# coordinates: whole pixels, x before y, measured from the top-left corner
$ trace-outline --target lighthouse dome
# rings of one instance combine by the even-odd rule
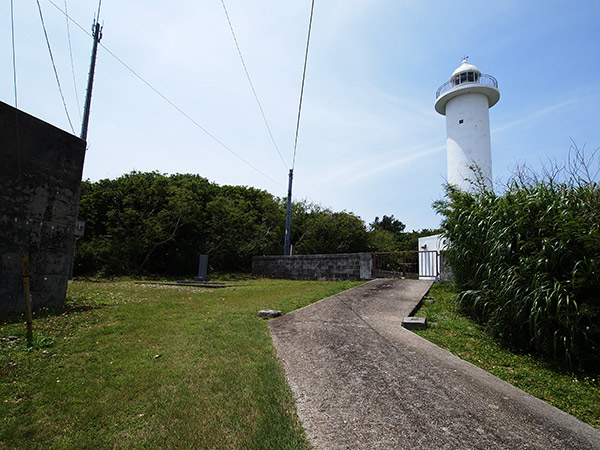
[[[472,72],[478,74],[479,76],[482,74],[479,70],[475,65],[469,63],[467,59],[463,59],[462,63],[461,64],[452,74],[449,80],[453,80],[456,75],[459,75],[463,73]]]
[[[452,74],[449,80],[453,86],[468,82],[478,82],[478,81],[482,74],[480,70],[474,65],[469,63],[467,59],[463,59],[462,63]]]

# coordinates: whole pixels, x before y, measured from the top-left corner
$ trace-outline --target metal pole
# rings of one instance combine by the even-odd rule
[[[287,203],[286,221],[285,232],[284,251],[284,255],[289,256],[291,252],[291,242],[290,238],[291,230],[291,213],[292,191],[293,169],[290,169],[289,174],[288,192]]]
[[[87,140],[88,127],[91,105],[92,90],[93,86],[98,45],[102,37],[102,28],[98,22],[95,20],[92,28],[94,42],[92,52],[90,68],[87,87],[83,118],[81,134],[81,139],[85,141]]]
[[[84,107],[82,126],[80,138],[86,142],[86,151],[87,149],[87,138],[91,105],[91,101],[97,54],[98,45],[102,37],[102,28],[98,22],[101,5],[101,0],[100,0],[96,19],[94,21],[92,28],[93,45],[91,59],[85,102]],[[76,201],[76,209],[74,229],[77,229],[77,225],[79,214],[79,205],[81,194],[81,188],[80,186]],[[75,249],[77,242],[77,238],[76,238],[73,245],[73,250],[71,257],[69,279],[71,279],[73,275]]]

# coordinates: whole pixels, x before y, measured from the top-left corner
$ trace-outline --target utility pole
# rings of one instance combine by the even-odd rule
[[[99,23],[99,17],[101,2],[99,2],[98,15],[92,27],[92,36],[94,41],[93,44],[90,68],[85,101],[81,134],[81,139],[87,142],[87,136],[91,104],[92,91],[95,71],[98,44],[99,44],[102,37],[102,28]]]
[[[291,242],[290,238],[291,230],[291,213],[292,191],[293,169],[290,169],[289,174],[288,194],[287,201],[286,225],[285,230],[284,255],[289,256],[291,253]]]
[[[312,25],[315,0],[312,1],[307,40],[302,79],[298,112],[294,145],[293,160],[292,167],[289,172],[288,196],[287,201],[287,210],[285,236],[284,249],[284,255],[288,257],[291,253],[291,211],[293,171],[295,167],[296,155],[301,114],[305,82],[309,48]]]
[[[83,116],[81,133],[80,138],[84,141],[87,149],[87,138],[91,105],[92,92],[96,62],[98,45],[102,37],[102,27],[99,23],[99,17],[101,5],[101,0],[99,0],[99,5],[97,15],[92,27],[93,46],[92,51],[91,60],[86,93]],[[72,278],[73,274],[75,250],[78,237],[83,236],[85,225],[84,221],[79,220],[79,205],[81,193],[80,188],[76,200],[76,211],[74,232],[76,236],[71,257],[69,278]]]

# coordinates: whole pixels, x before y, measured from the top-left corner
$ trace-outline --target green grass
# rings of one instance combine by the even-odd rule
[[[310,282],[271,280],[249,280],[247,286],[219,289],[141,285],[128,281],[107,282],[73,281],[69,287],[65,309],[37,312],[34,316],[34,347],[27,349],[22,316],[3,317],[0,323],[0,448],[78,448],[157,449],[174,448],[225,449],[309,449],[296,414],[294,403],[270,338],[267,320],[256,318],[257,310],[269,308],[288,312],[355,285],[349,282]]]
[[[595,427],[600,429],[600,378],[598,374],[574,374],[539,357],[506,348],[496,340],[479,324],[459,314],[453,284],[435,284],[428,294],[436,300],[432,303],[425,302],[416,315],[427,318],[428,328],[417,333],[424,338],[525,391],[532,395],[545,401]]]

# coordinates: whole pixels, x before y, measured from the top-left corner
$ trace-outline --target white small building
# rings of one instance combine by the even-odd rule
[[[449,184],[457,186],[462,190],[472,191],[479,187],[492,188],[492,170],[489,109],[499,101],[500,96],[497,80],[490,75],[483,75],[476,66],[464,59],[461,64],[452,74],[449,80],[436,91],[435,111],[446,116],[447,154],[447,180]]]

